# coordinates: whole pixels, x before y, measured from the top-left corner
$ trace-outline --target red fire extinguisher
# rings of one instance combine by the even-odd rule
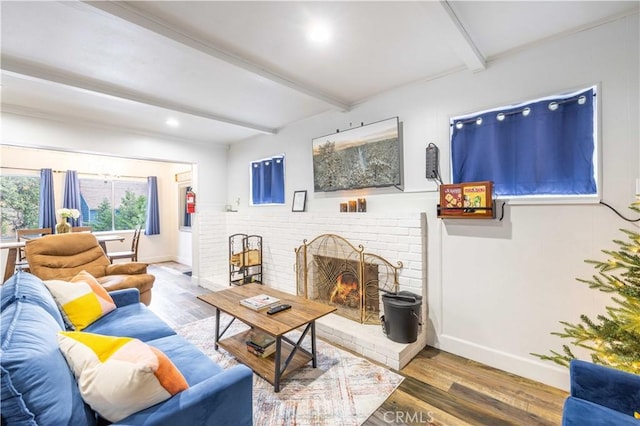
[[[195,213],[196,209],[196,197],[195,193],[191,190],[186,191],[186,209],[189,214]]]

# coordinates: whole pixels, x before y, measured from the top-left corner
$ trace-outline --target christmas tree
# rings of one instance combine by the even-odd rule
[[[582,314],[579,323],[573,324],[563,321],[559,322],[564,326],[564,331],[551,333],[564,338],[571,339],[571,345],[589,350],[594,363],[610,366],[618,369],[640,374],[640,233],[622,229],[628,240],[614,240],[619,250],[602,250],[610,258],[605,261],[586,260],[600,272],[591,279],[577,279],[593,289],[612,294],[613,306],[606,307],[606,314],[598,315],[596,321]],[[563,354],[552,350],[550,355],[531,354],[545,360],[549,360],[568,367],[570,361],[576,358],[568,345],[563,345]],[[640,213],[640,200],[629,206],[633,210]]]

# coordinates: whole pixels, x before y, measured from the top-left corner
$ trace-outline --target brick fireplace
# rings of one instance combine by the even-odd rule
[[[397,271],[398,289],[423,295],[422,318],[426,321],[419,333],[417,342],[408,344],[394,342],[385,336],[379,321],[369,324],[332,314],[318,320],[316,326],[319,337],[395,369],[403,368],[427,343],[429,331],[434,326],[428,321],[427,274],[427,225],[426,214],[411,211],[392,213],[377,213],[373,212],[348,214],[336,212],[322,212],[311,214],[292,214],[286,211],[267,213],[251,210],[232,213],[215,212],[200,215],[201,246],[200,251],[202,258],[209,260],[200,264],[202,275],[213,282],[227,285],[228,277],[223,271],[228,270],[228,251],[226,245],[220,245],[219,241],[234,233],[242,232],[262,235],[264,243],[264,282],[277,289],[294,294],[298,293],[297,286],[301,269],[295,267],[296,257],[302,254],[298,248],[304,239],[330,232],[366,248],[366,253],[375,253],[394,263],[400,259],[404,265]]]

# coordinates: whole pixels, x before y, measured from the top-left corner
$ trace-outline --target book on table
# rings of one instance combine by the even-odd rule
[[[256,296],[251,297],[240,300],[240,304],[246,307],[250,308],[254,310],[261,310],[269,308],[279,304],[280,299],[265,294],[261,294]]]
[[[255,347],[249,344],[247,344],[247,351],[259,357],[265,358],[274,353],[275,353],[275,344],[271,345],[267,349],[263,350],[258,349]]]
[[[275,338],[265,333],[255,330],[248,335],[246,342],[247,350],[253,354],[261,357],[265,357],[275,352]]]

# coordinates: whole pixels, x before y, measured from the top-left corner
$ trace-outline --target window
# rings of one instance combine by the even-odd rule
[[[2,229],[2,239],[15,239],[15,230],[25,228],[39,228],[39,202],[40,180],[39,176],[19,175],[0,175],[0,206],[1,216],[0,225]]]
[[[94,231],[128,230],[135,229],[138,225],[143,226],[146,218],[147,198],[147,181],[96,179],[80,179],[81,206],[83,221],[83,225],[90,225]]]
[[[251,205],[285,204],[284,187],[284,155],[264,159],[251,162],[250,167],[250,179]]]
[[[597,195],[597,115],[596,86],[576,92],[540,99],[530,102],[458,117],[451,118],[451,158],[453,183],[493,180],[495,195],[512,198],[535,197],[555,198],[562,197],[592,197]]]

